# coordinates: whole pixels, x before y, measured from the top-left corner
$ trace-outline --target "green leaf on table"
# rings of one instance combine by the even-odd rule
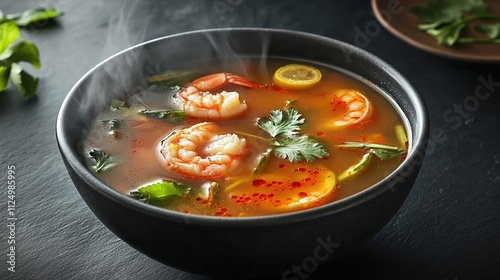
[[[427,33],[435,38],[439,44],[443,45],[452,46],[455,44],[460,36],[461,31],[463,30],[466,25],[463,21],[459,19],[451,23],[442,26],[438,29],[430,29],[426,30]]]
[[[104,171],[114,166],[114,163],[110,155],[109,155],[103,151],[97,149],[93,149],[89,152],[89,156],[94,160],[94,164],[93,167],[95,171],[99,173],[100,172]]]
[[[495,15],[490,12],[488,6],[481,0],[429,0],[426,6],[415,6],[410,8],[410,11],[419,17],[424,22],[418,26],[419,28],[435,38],[440,45],[452,46],[458,43],[500,43],[500,39],[498,35],[499,30],[496,24],[488,25],[480,25],[475,29],[486,34],[490,39],[461,37],[461,33],[467,23],[479,19],[495,19],[499,21],[500,17]]]
[[[19,29],[15,23],[15,22],[10,21],[0,22],[0,54],[1,54],[7,49],[9,45],[16,41],[20,34]]]
[[[14,85],[25,98],[31,98],[35,96],[38,83],[38,79],[25,72],[20,65],[16,63],[11,63],[10,80]]]
[[[482,24],[475,26],[475,30],[476,30],[485,34],[488,38],[492,39],[496,39],[500,38],[500,23],[495,23],[497,24]]]
[[[4,60],[10,62],[27,62],[33,65],[34,69],[39,69],[40,67],[39,53],[37,47],[32,43],[26,40],[22,40],[16,44],[9,46],[0,56],[0,60]]]
[[[420,18],[425,23],[431,23],[435,24],[432,28],[436,28],[439,24],[452,22],[461,18],[463,13],[466,12],[476,15],[488,14],[489,10],[486,4],[481,0],[429,0],[426,7],[420,6],[415,6],[410,8],[410,11]]]
[[[154,183],[140,188],[135,191],[130,192],[130,196],[133,198],[149,204],[160,206],[165,206],[172,197],[180,197],[188,193],[189,193],[190,189],[181,184],[170,181],[161,181],[163,182]]]
[[[2,92],[5,88],[7,85],[10,73],[10,68],[6,66],[0,66],[0,92]]]
[[[301,136],[297,136],[282,138],[274,138],[272,145],[274,153],[277,157],[285,159],[287,158],[293,162],[299,162],[304,159],[309,162],[313,162],[318,158],[323,158],[329,155],[329,154],[325,149],[318,141],[317,139],[307,136],[303,135]]]
[[[270,112],[270,117],[259,118],[257,125],[262,129],[267,132],[273,137],[275,137],[279,135],[288,137],[289,136],[296,135],[301,125],[305,123],[305,119],[291,106],[288,111],[278,110],[274,110]]]
[[[30,9],[21,13],[6,15],[4,17],[9,20],[13,20],[19,26],[26,26],[33,23],[50,20],[58,17],[64,14],[52,8],[37,7],[37,8]]]

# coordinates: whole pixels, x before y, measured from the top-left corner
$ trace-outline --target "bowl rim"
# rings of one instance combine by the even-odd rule
[[[236,27],[234,28],[217,28],[196,30],[169,35],[150,40],[127,48],[103,60],[84,74],[69,91],[61,104],[56,121],[56,139],[61,155],[74,172],[78,176],[84,181],[86,186],[111,200],[131,209],[169,221],[198,225],[222,227],[250,228],[256,226],[275,226],[294,223],[316,219],[352,208],[392,188],[388,182],[393,176],[400,173],[415,161],[418,152],[425,152],[429,126],[429,119],[427,109],[423,99],[409,81],[395,69],[378,57],[356,46],[331,38],[315,34],[300,31],[270,28],[258,28]],[[154,206],[138,201],[119,192],[102,182],[85,167],[78,152],[70,146],[65,127],[66,118],[71,112],[69,105],[72,98],[79,88],[94,72],[105,64],[125,53],[152,43],[164,40],[169,40],[182,36],[189,36],[202,33],[207,34],[221,32],[263,32],[273,34],[282,34],[332,43],[340,47],[349,48],[352,52],[366,57],[397,80],[400,86],[405,88],[405,92],[411,103],[416,109],[415,119],[419,120],[417,135],[411,135],[412,144],[405,160],[392,172],[380,181],[364,190],[342,199],[312,208],[293,212],[261,216],[237,217],[227,217],[207,216],[183,213]]]

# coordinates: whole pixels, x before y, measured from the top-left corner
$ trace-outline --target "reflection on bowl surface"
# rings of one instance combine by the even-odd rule
[[[315,266],[342,254],[377,232],[392,218],[407,196],[416,178],[424,157],[429,126],[425,105],[412,86],[391,67],[376,57],[353,46],[320,36],[292,31],[265,29],[218,29],[192,32],[161,38],[130,48],[106,60],[87,73],[72,89],[62,105],[57,121],[57,139],[65,165],[78,191],[98,218],[119,237],[141,252],[172,267],[199,274],[242,278],[281,274],[293,278],[292,265]],[[176,138],[192,132],[184,122],[180,128],[159,120],[138,119],[137,109],[150,109],[147,99],[155,97],[145,78],[168,70],[193,69],[202,65],[210,65],[204,73],[191,76],[189,80],[214,72],[234,72],[256,84],[230,85],[228,91],[237,86],[247,111],[238,114],[238,122],[223,119],[189,119],[191,129],[208,131],[223,124],[232,131],[245,129],[240,123],[249,123],[277,108],[290,115],[297,111],[312,124],[303,128],[304,137],[315,136],[327,151],[315,155],[313,162],[292,163],[278,158],[276,151],[261,175],[247,175],[231,181],[242,169],[251,173],[253,167],[250,163],[219,173],[190,174],[182,183],[211,182],[225,192],[216,194],[219,200],[208,200],[212,210],[193,203],[189,207],[170,202],[166,209],[136,200],[126,194],[134,188],[164,177],[173,181],[184,176],[187,171],[177,166],[168,147],[179,146],[183,142]],[[109,126],[101,122],[118,117],[130,127],[142,121],[162,126],[141,141],[151,140],[149,153],[156,152],[158,159],[143,157],[140,162],[152,162],[144,173],[159,169],[156,177],[132,176],[136,179],[123,184],[117,179],[135,170],[118,167],[99,173],[89,167],[88,151],[100,143],[107,151],[113,150],[98,138]],[[356,158],[375,157],[378,153],[366,153],[370,149],[337,148],[346,141],[380,143],[372,135],[390,146],[402,146],[397,137],[378,136],[376,132],[366,134],[365,123],[369,123],[380,131],[404,125],[409,139],[404,161],[400,156],[384,162],[376,157],[370,164],[390,165],[386,171],[378,167],[353,176],[367,178],[365,183],[349,183],[351,179],[342,172],[357,162]],[[282,65],[301,62],[321,70],[323,80],[299,91],[285,83],[278,87],[272,86],[272,73]],[[342,128],[318,128],[325,116],[319,108],[331,108],[334,99],[343,104],[356,98],[366,112],[359,124],[341,114],[328,123],[340,126],[347,124],[350,137],[341,135]],[[283,194],[277,189],[264,202],[258,201],[259,193],[247,203],[245,197],[252,187],[260,187],[259,180],[291,185],[305,189],[288,193],[281,200],[276,197]],[[245,156],[241,161],[258,162],[259,155],[267,150],[267,145],[240,135],[265,135],[256,128],[231,137],[243,141]],[[126,106],[134,108],[134,117],[122,120],[116,109],[108,109],[112,100],[126,100]],[[271,96],[285,93],[294,96],[289,106],[279,105],[286,102]],[[291,179],[294,170],[303,170],[315,175]],[[181,197],[196,200],[200,192],[193,193],[191,186]],[[348,163],[344,166],[327,163],[335,156],[340,161]],[[120,130],[125,138],[135,139],[132,131]],[[134,166],[138,161],[136,157],[124,166]],[[335,89],[326,88],[325,84],[337,84]],[[181,102],[181,108],[188,114],[187,105]],[[357,85],[356,91],[342,90]],[[288,166],[291,174],[281,174]],[[173,97],[182,98],[182,90]],[[129,143],[122,150],[130,150]],[[313,98],[315,92],[324,92]]]

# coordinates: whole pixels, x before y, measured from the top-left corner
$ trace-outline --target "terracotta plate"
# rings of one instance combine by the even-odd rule
[[[426,6],[428,1],[424,0],[371,0],[372,8],[376,17],[382,25],[394,35],[412,45],[420,49],[436,55],[459,60],[492,63],[500,63],[500,44],[457,44],[452,47],[439,45],[433,37],[418,29],[418,24],[421,23],[420,19],[409,11],[410,7],[417,5]],[[468,37],[482,37],[482,35],[474,30],[472,24],[485,23],[478,20],[470,23],[465,29],[462,34]],[[483,0],[495,15],[500,15],[500,1],[496,0]]]

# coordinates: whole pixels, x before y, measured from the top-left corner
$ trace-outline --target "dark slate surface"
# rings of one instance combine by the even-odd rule
[[[0,2],[0,9],[6,13],[17,12],[40,5],[51,4],[66,13],[58,22],[41,28],[24,29],[21,35],[39,45],[42,59],[42,70],[36,73],[41,78],[37,98],[25,102],[11,87],[0,95],[0,221],[0,279],[210,279],[179,271],[156,262],[139,253],[117,238],[98,221],[79,196],[69,179],[56,146],[54,128],[57,113],[63,99],[71,87],[86,71],[111,54],[140,42],[165,35],[204,28],[245,26],[282,28],[311,32],[358,45],[390,63],[411,81],[425,98],[430,112],[433,144],[429,150],[419,177],[405,204],[389,224],[376,236],[336,261],[323,265],[307,279],[500,279],[500,70],[498,66],[451,61],[422,52],[396,39],[375,22],[368,1],[264,1],[244,1],[226,0],[204,1],[62,1],[9,0]],[[16,273],[7,272],[7,169],[9,165],[16,165]],[[482,79],[493,81],[490,95],[475,105],[473,96]],[[356,40],[356,30],[364,30],[367,25],[375,27],[369,40]]]

